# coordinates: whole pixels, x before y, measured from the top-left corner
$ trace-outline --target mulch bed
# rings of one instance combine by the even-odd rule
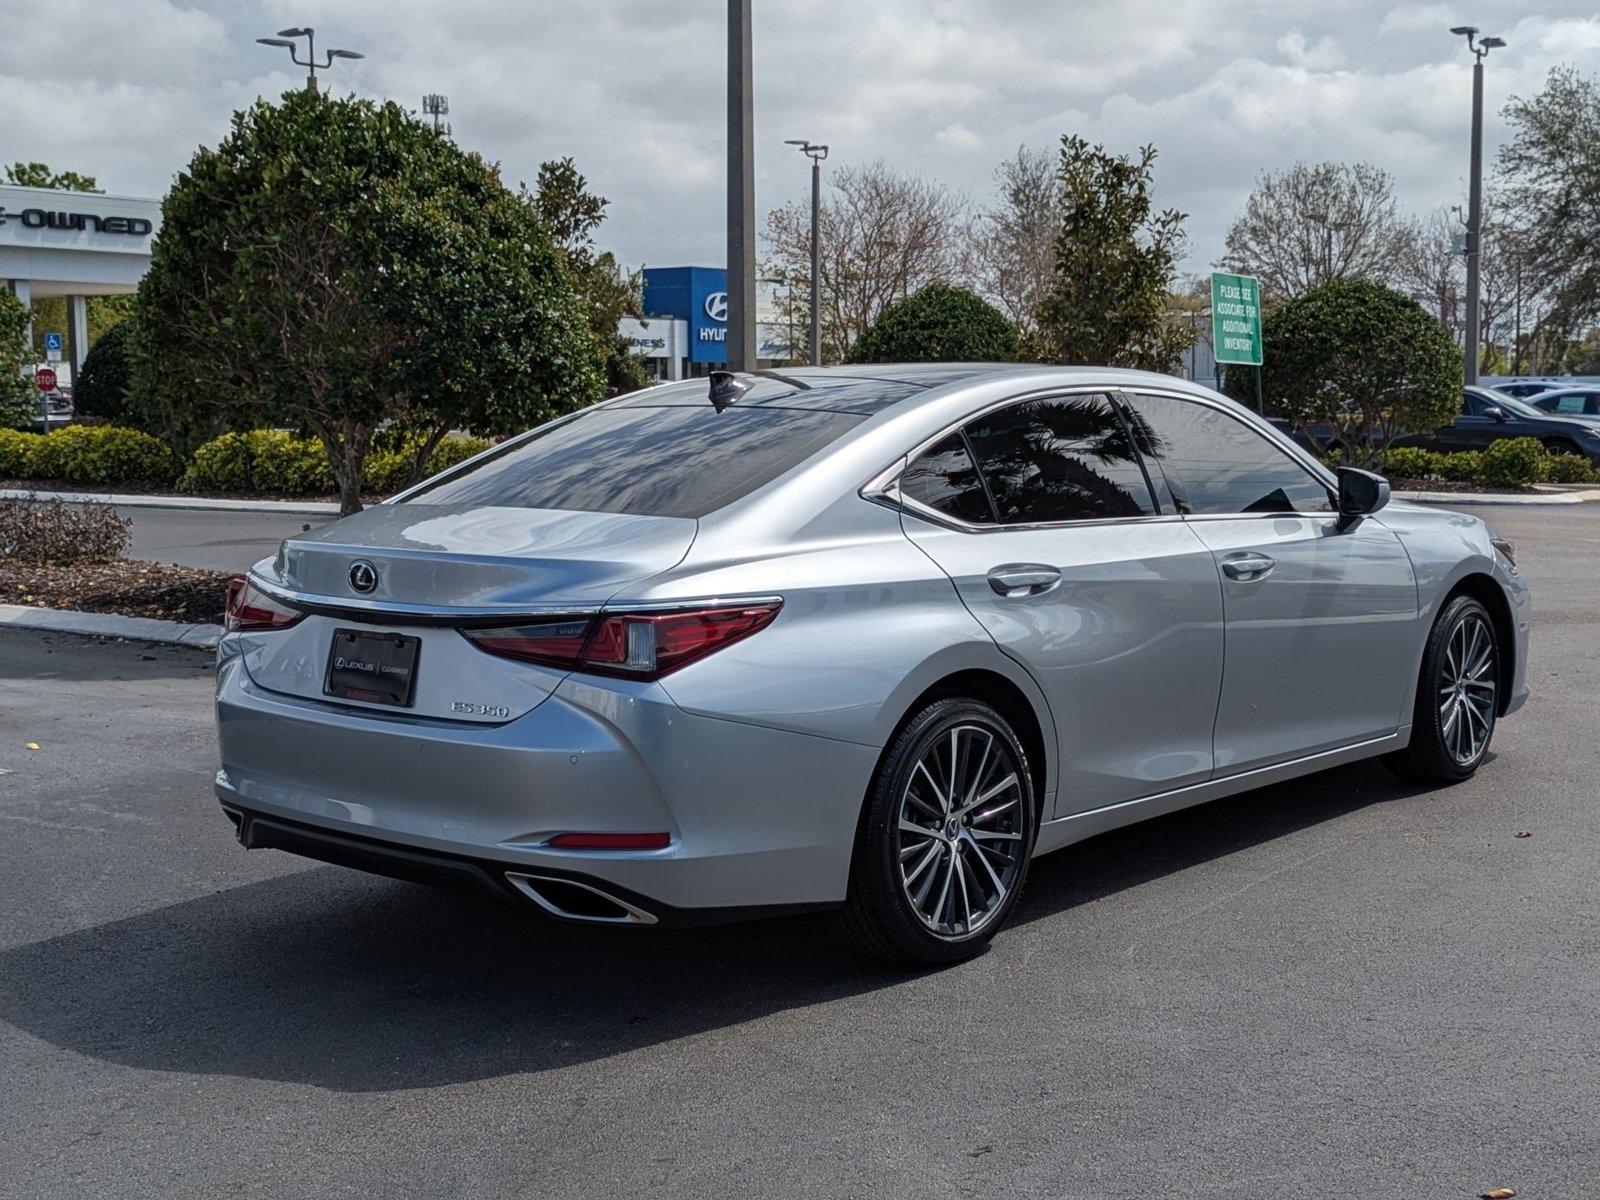
[[[224,615],[226,586],[233,573],[122,559],[108,564],[65,566],[26,566],[0,561],[0,602],[36,607],[119,614],[194,623],[221,623]]]
[[[1537,494],[1537,489],[1530,487],[1515,487],[1493,486],[1469,482],[1449,481],[1431,478],[1426,479],[1400,478],[1391,480],[1391,487],[1397,491],[1423,491],[1447,493],[1496,494]]]

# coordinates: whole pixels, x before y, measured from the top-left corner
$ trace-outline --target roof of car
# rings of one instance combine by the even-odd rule
[[[1147,372],[1114,368],[1002,363],[929,363],[844,365],[831,367],[788,367],[745,373],[751,386],[738,397],[738,406],[802,409],[872,415],[938,388],[1010,374],[1037,376],[1042,373],[1061,378],[1063,383],[1093,381],[1178,385],[1187,381]],[[653,386],[610,402],[613,407],[670,407],[708,403],[709,379],[698,378]]]

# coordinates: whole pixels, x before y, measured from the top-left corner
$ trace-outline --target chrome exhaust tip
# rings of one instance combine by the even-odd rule
[[[579,922],[618,925],[653,925],[659,923],[656,916],[589,883],[571,879],[517,872],[505,872],[505,878],[513,887],[549,913],[561,919]]]

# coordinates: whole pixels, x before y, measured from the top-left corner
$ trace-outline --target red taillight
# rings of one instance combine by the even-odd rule
[[[670,835],[664,832],[656,833],[563,833],[550,838],[547,844],[553,848],[600,850],[652,850],[666,848],[670,842]]]
[[[758,604],[662,612],[604,614],[593,618],[569,618],[487,630],[462,630],[465,635],[482,649],[500,656],[552,666],[630,678],[657,679],[770,625],[782,605],[778,601]]]
[[[302,620],[305,614],[280,603],[253,586],[244,577],[235,577],[228,584],[224,629],[229,632],[271,630],[287,628]]]

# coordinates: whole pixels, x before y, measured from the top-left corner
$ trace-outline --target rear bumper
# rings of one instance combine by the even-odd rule
[[[832,903],[753,905],[720,908],[676,908],[579,871],[543,871],[532,878],[536,893],[511,881],[529,879],[523,865],[429,851],[272,817],[224,803],[224,810],[234,822],[239,842],[247,848],[277,849],[327,863],[564,916],[604,924],[659,925],[670,928],[707,925],[832,908]],[[559,911],[554,905],[568,902],[559,890],[545,885],[564,883],[600,898],[576,913]]]
[[[217,705],[221,763],[214,790],[224,807],[237,815],[245,845],[271,846],[384,873],[506,894],[509,872],[589,881],[667,921],[726,920],[729,913],[830,905],[843,901],[859,812],[879,750],[873,747],[684,713],[655,685],[624,683],[609,688],[570,678],[524,716],[500,725],[479,725],[376,713],[269,692],[253,682],[239,657],[219,663]],[[560,832],[668,832],[665,849],[641,852],[561,850],[545,844]]]

